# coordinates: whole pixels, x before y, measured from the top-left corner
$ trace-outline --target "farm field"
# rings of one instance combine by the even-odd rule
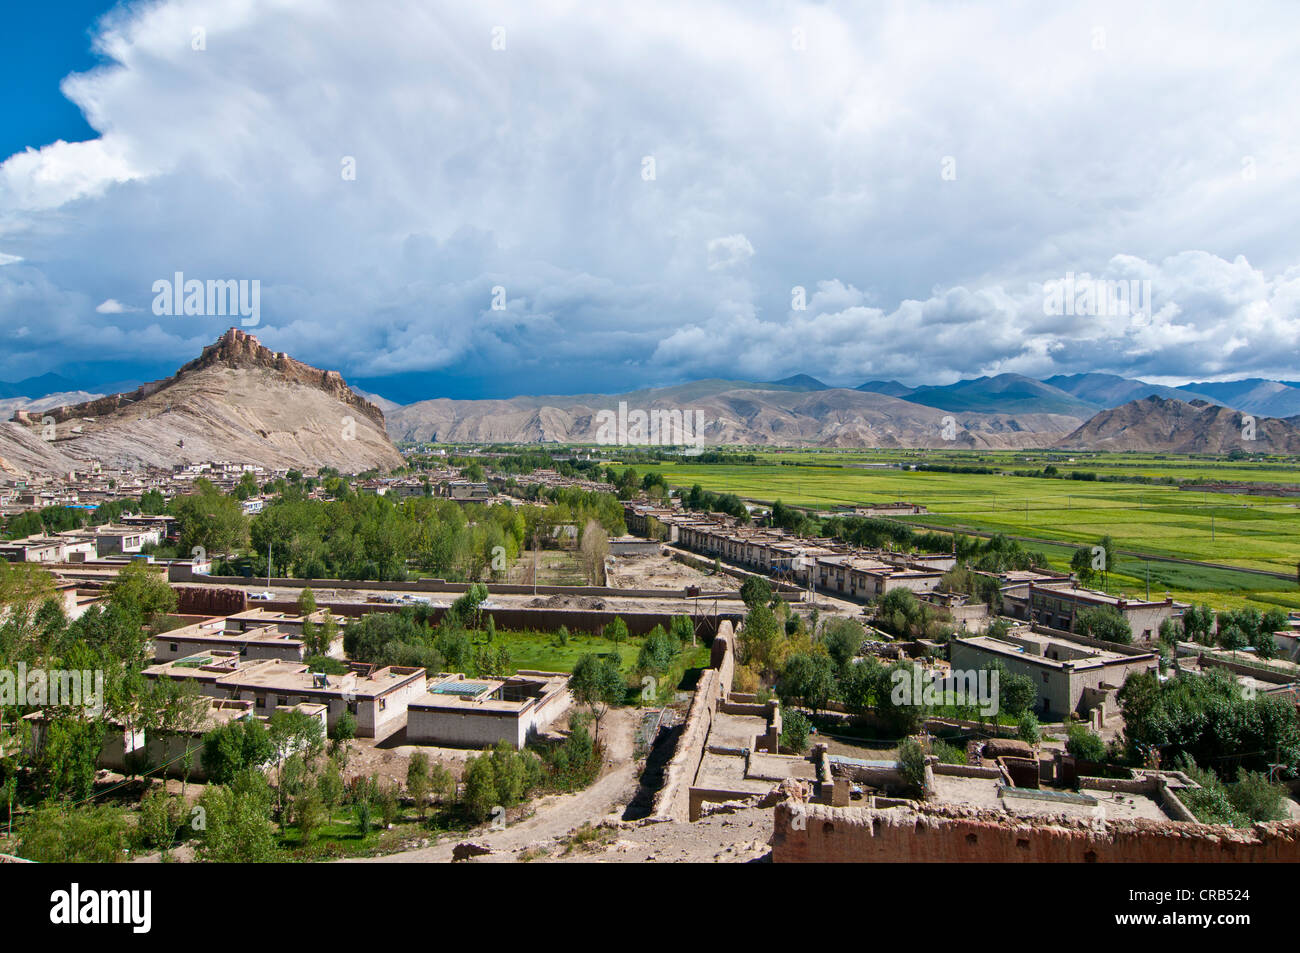
[[[1058,543],[1054,546],[1028,543],[1029,548],[1042,549],[1056,568],[1067,568],[1072,546],[1089,545],[1109,534],[1121,550],[1286,574],[1287,579],[1274,579],[1210,567],[1152,563],[1121,555],[1110,587],[1131,594],[1145,594],[1148,571],[1153,598],[1168,592],[1179,600],[1209,602],[1217,607],[1251,604],[1300,608],[1300,592],[1293,583],[1300,558],[1300,499],[1181,490],[1165,485],[940,472],[876,467],[815,465],[816,461],[879,463],[878,455],[802,452],[806,464],[637,464],[639,474],[654,469],[673,486],[701,485],[704,489],[766,502],[777,500],[822,512],[874,502],[906,501],[925,505],[930,513],[907,519],[916,525],[1010,535]],[[1189,470],[1187,457],[1169,460],[1114,454],[1128,464],[1137,461],[1150,476],[1278,483],[1297,482],[1296,468],[1271,463],[1250,467],[1202,460]],[[1043,454],[1027,463],[1028,454],[945,454],[945,465],[1041,469]],[[1103,468],[1090,459],[1085,469],[1101,473]]]

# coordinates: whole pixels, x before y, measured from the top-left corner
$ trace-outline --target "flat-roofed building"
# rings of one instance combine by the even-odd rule
[[[155,661],[162,662],[189,657],[207,651],[235,651],[242,658],[251,660],[272,658],[300,662],[307,656],[306,648],[300,633],[285,632],[274,625],[258,625],[229,631],[225,617],[212,617],[198,620],[155,636]]]
[[[1113,699],[1114,694],[1124,683],[1130,673],[1156,671],[1159,657],[1153,652],[1076,635],[1046,634],[1022,627],[997,637],[985,635],[954,638],[950,643],[950,662],[953,670],[975,670],[988,668],[999,661],[1009,673],[1029,675],[1038,693],[1036,707],[1039,712],[1054,717],[1086,712]]]
[[[1158,636],[1160,624],[1167,619],[1178,617],[1189,607],[1168,597],[1161,601],[1146,601],[1119,596],[1080,587],[1071,582],[1052,582],[1040,584],[1030,581],[1027,595],[1028,621],[1061,630],[1073,631],[1078,612],[1088,609],[1109,606],[1117,611],[1129,625],[1135,640],[1149,642]]]
[[[425,693],[426,675],[424,668],[389,666],[383,668],[354,662],[345,676],[311,672],[306,664],[277,659],[245,660],[232,650],[213,650],[157,664],[143,670],[147,678],[195,679],[201,693],[211,697],[253,701],[255,714],[263,716],[280,707],[291,707],[304,702],[326,705],[328,727],[332,729],[346,710],[355,717],[359,737],[376,737],[405,717],[409,700]]]
[[[25,562],[53,563],[79,561],[96,558],[97,552],[96,543],[91,539],[70,538],[59,536],[49,536],[35,535],[23,539],[0,542],[0,557],[10,561]]]
[[[573,704],[566,674],[525,670],[505,679],[470,679],[462,674],[444,674],[432,677],[424,695],[409,701],[406,737],[408,743],[482,748],[504,741],[521,749],[531,737],[546,729]]]

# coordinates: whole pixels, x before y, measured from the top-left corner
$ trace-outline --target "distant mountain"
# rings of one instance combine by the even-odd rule
[[[1150,396],[1157,396],[1186,401],[1200,398],[1215,403],[1207,394],[1195,392],[1189,389],[1155,384],[1110,374],[1089,373],[1072,375],[1059,375],[1044,379],[1043,383],[1057,388],[1100,409],[1111,408]]]
[[[917,388],[905,397],[908,401],[953,412],[959,411],[993,413],[1048,413],[1086,418],[1098,409],[1098,405],[1080,399],[1050,384],[1017,374],[1001,374],[997,376],[958,381],[950,385]]]
[[[29,399],[24,397],[0,399],[0,420],[9,419],[16,410],[24,410],[31,413],[70,404],[86,402],[97,399],[104,395],[83,391],[69,391],[50,394],[37,399]]]
[[[69,392],[78,390],[78,383],[53,373],[49,373],[28,378],[17,382],[0,382],[0,399],[23,398],[34,400],[61,392]]]
[[[694,421],[697,411],[705,424],[700,443],[711,446],[733,444],[780,446],[870,447],[942,447],[995,449],[1049,446],[1082,424],[1082,417],[1032,413],[1014,414],[953,413],[878,394],[838,388],[804,391],[754,383],[710,381],[615,395],[581,395],[566,397],[522,397],[511,400],[430,400],[404,406],[388,415],[388,430],[395,440],[449,442],[600,443],[601,411],[618,412],[621,404],[629,411],[680,411]]]
[[[1289,383],[1252,378],[1238,381],[1221,382],[1191,383],[1177,389],[1187,393],[1200,395],[1212,402],[1220,404],[1258,416],[1287,417],[1300,414],[1300,384]]]
[[[815,391],[831,389],[829,385],[807,374],[798,374],[784,379],[767,383],[775,387],[804,391]]]
[[[370,393],[354,386],[352,389],[353,393],[364,398],[379,407],[386,414],[401,407],[403,405],[376,394]]]
[[[1261,418],[1254,421],[1253,440],[1244,413],[1200,400],[1186,401],[1153,396],[1102,411],[1056,444],[1058,448],[1124,451],[1159,451],[1183,453],[1224,453],[1239,449],[1251,452],[1300,453],[1300,428],[1295,420]]]
[[[914,389],[894,380],[888,381],[869,381],[855,388],[857,391],[882,394],[887,396],[903,398],[911,394]]]
[[[0,426],[0,468],[11,472],[80,469],[95,459],[107,466],[169,466],[184,462],[222,460],[312,470],[328,465],[349,472],[399,467],[403,460],[387,436],[383,410],[353,392],[337,372],[318,369],[266,348],[254,337],[233,327],[170,378],[145,384],[133,391],[38,411],[16,410],[11,421]]]

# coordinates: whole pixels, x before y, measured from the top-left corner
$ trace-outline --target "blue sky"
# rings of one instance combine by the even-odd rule
[[[16,4],[6,11],[6,30],[0,37],[0,87],[6,90],[5,110],[0,127],[0,155],[7,157],[29,147],[38,149],[59,139],[72,142],[94,138],[96,134],[78,108],[59,92],[59,82],[70,72],[89,70],[101,61],[91,50],[91,28],[98,17],[112,8],[115,3],[62,0],[58,3]]]
[[[892,377],[914,385],[1010,371],[1036,377],[1100,370],[1169,383],[1255,376],[1293,378],[1300,359],[1300,125],[1300,10],[1292,3],[1109,2],[952,4],[941,0],[844,5],[772,0],[618,0],[592,7],[559,0],[487,0],[472,5],[408,0],[157,0],[103,12],[104,4],[15,10],[0,56],[10,97],[0,118],[0,381],[57,371],[89,387],[167,375],[235,322],[228,316],[155,314],[153,284],[173,276],[260,282],[259,339],[393,399],[617,391],[712,376],[770,381],[802,371],[839,386]],[[1151,283],[1150,316],[1049,314],[1045,288],[1070,276]]]

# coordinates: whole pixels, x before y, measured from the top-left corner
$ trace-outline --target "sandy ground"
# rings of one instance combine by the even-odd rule
[[[609,561],[607,572],[607,584],[612,587],[634,589],[654,588],[679,589],[689,586],[697,586],[708,591],[726,590],[739,592],[741,581],[725,573],[712,574],[695,569],[666,555],[616,556]]]
[[[770,809],[746,808],[732,813],[715,813],[693,823],[682,822],[646,823],[634,828],[614,829],[599,832],[602,836],[582,844],[557,843],[543,854],[539,851],[502,857],[482,857],[479,861],[507,861],[603,863],[741,863],[770,861],[770,840],[772,835],[774,812]]]

